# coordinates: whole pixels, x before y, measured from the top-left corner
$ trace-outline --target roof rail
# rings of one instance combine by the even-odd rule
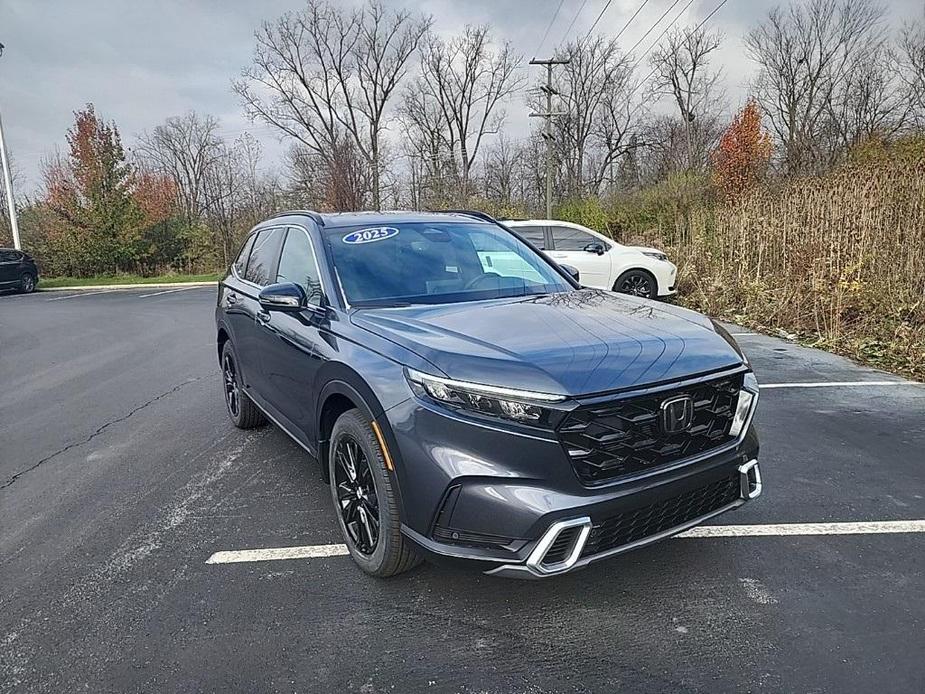
[[[438,210],[430,210],[433,212],[465,215],[481,219],[488,222],[497,223],[497,220],[489,214],[479,211],[458,209],[440,209]]]
[[[275,214],[270,218],[275,218],[294,215],[304,215],[310,217],[319,227],[323,227],[325,223],[321,215],[315,211],[309,210],[286,210]]]

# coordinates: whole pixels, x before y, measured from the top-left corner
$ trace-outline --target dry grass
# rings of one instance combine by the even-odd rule
[[[795,179],[778,188],[760,188],[734,204],[692,210],[687,238],[672,249],[681,267],[681,292],[687,303],[710,314],[728,318],[749,326],[792,333],[802,341],[920,379],[925,378],[925,156],[883,158],[847,165],[826,176]]]

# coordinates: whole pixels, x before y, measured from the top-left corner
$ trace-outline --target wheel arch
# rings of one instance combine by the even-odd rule
[[[220,364],[221,362],[222,354],[225,344],[230,340],[230,334],[224,325],[220,325],[217,332],[217,353]]]
[[[329,482],[327,459],[331,433],[335,422],[342,413],[353,408],[359,409],[370,421],[375,421],[382,433],[390,456],[394,461],[397,450],[394,437],[386,417],[382,416],[384,410],[376,395],[360,376],[344,365],[340,365],[337,375],[329,380],[320,390],[317,398],[314,437],[324,479]]]

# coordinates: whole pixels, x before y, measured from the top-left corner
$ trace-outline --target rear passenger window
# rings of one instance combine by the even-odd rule
[[[539,249],[544,250],[545,244],[545,238],[544,227],[540,226],[518,226],[512,228]]]
[[[266,286],[273,281],[283,239],[284,229],[279,228],[261,230],[256,236],[245,273],[244,279],[259,286]]]
[[[252,234],[246,241],[233,265],[235,271],[238,276],[243,278],[246,270],[248,258],[253,244],[254,238]]]
[[[314,251],[306,234],[300,228],[290,228],[287,235],[280,259],[276,282],[290,282],[301,285],[306,294],[309,304],[320,305],[321,287]]]

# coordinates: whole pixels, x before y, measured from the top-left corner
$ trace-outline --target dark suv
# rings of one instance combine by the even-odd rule
[[[37,267],[32,257],[20,250],[9,248],[0,248],[0,290],[16,289],[24,293],[31,293],[37,285],[39,276]]]
[[[542,577],[561,573],[677,533],[760,495],[757,437],[751,425],[758,395],[757,382],[742,351],[722,327],[695,312],[638,298],[581,287],[572,275],[511,230],[480,213],[359,213],[324,215],[292,211],[263,222],[250,233],[217,294],[217,342],[228,412],[237,427],[250,428],[269,418],[321,463],[346,543],[355,561],[368,573],[387,577],[412,567],[423,556],[467,561],[496,576]]]

